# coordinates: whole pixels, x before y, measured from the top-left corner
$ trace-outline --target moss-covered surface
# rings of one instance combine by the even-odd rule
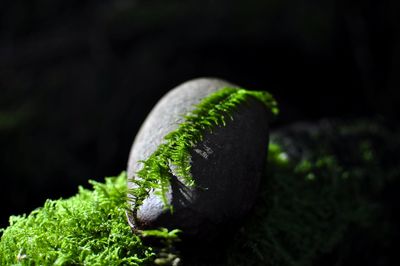
[[[400,150],[400,139],[397,132],[369,121],[360,121],[351,123],[324,122],[317,125],[294,126],[272,134],[267,170],[254,211],[246,220],[244,225],[218,248],[218,263],[225,265],[353,265],[392,265],[397,252],[395,243],[400,240],[399,227],[400,218],[396,213],[400,174],[400,160],[397,155]],[[174,248],[177,231],[158,230],[132,234],[125,218],[126,182],[124,174],[119,177],[107,179],[105,184],[93,182],[94,190],[80,189],[79,194],[69,199],[46,202],[45,206],[27,216],[11,218],[11,224],[3,233],[0,244],[0,265],[126,265],[171,264],[180,260],[192,265],[192,260],[183,253],[181,258]],[[159,241],[147,241],[155,238]]]
[[[14,216],[10,218],[10,226],[3,230],[0,245],[0,265],[151,265],[155,262],[171,261],[179,261],[176,255],[170,253],[171,245],[177,238],[178,231],[169,232],[165,230],[143,231],[139,234],[133,235],[125,217],[126,197],[126,176],[123,172],[119,177],[106,178],[105,183],[90,181],[93,186],[93,190],[88,190],[80,187],[77,195],[68,199],[48,200],[43,207],[36,210],[27,216]],[[148,246],[143,243],[149,237],[158,238],[161,245],[156,248]]]
[[[252,97],[262,102],[269,111],[275,116],[278,112],[277,103],[269,93],[262,91],[250,91],[240,88],[233,88],[227,87],[219,90],[202,99],[193,111],[184,116],[184,122],[179,125],[177,129],[171,132],[164,137],[165,142],[158,147],[146,160],[142,161],[143,167],[137,174],[140,178],[130,180],[142,189],[135,189],[130,192],[134,206],[134,210],[138,208],[146,197],[151,189],[155,190],[156,194],[162,197],[164,203],[167,208],[171,208],[166,199],[166,191],[169,187],[171,175],[171,166],[173,166],[177,174],[185,180],[188,187],[194,185],[190,170],[190,149],[197,143],[202,140],[205,131],[211,131],[216,126],[225,124],[226,119],[229,119],[232,112],[238,105],[246,101],[248,97]]]

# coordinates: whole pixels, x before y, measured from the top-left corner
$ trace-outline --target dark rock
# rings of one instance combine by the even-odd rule
[[[239,105],[232,114],[233,120],[228,120],[226,126],[216,126],[212,132],[206,132],[203,139],[191,151],[191,173],[196,185],[192,188],[185,185],[181,177],[174,174],[171,183],[167,196],[169,202],[173,207],[173,213],[165,209],[161,198],[152,191],[137,212],[129,216],[130,225],[135,229],[145,229],[163,227],[170,229],[178,228],[183,230],[184,237],[199,239],[212,239],[222,231],[227,232],[241,221],[252,207],[257,193],[260,179],[264,171],[267,153],[270,113],[260,101],[250,98],[244,103]],[[199,103],[203,98],[224,87],[232,85],[224,81],[213,79],[197,79],[185,83],[172,90],[159,101],[147,118],[135,139],[130,155],[128,169],[128,179],[138,178],[135,174],[143,166],[139,161],[147,159],[163,141],[164,136],[175,129],[184,121],[183,116],[194,109],[194,105]],[[130,189],[135,185],[131,182],[127,182]]]

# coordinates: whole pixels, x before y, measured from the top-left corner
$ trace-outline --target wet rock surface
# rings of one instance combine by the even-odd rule
[[[206,132],[203,139],[190,151],[191,159],[191,173],[196,185],[192,187],[187,187],[179,175],[173,175],[167,197],[168,201],[173,207],[173,213],[165,209],[161,198],[152,191],[137,212],[129,216],[130,225],[136,229],[145,229],[163,227],[171,229],[178,228],[183,230],[183,237],[202,240],[212,239],[222,231],[226,232],[235,227],[251,209],[255,199],[261,177],[264,173],[267,151],[270,113],[262,103],[250,97],[246,102],[239,105],[232,114],[233,120],[228,120],[226,126],[217,126],[210,132]],[[220,89],[232,85],[224,81],[213,79],[197,79],[185,83],[171,91],[163,97],[150,113],[139,132],[133,144],[129,160],[128,171],[128,176],[130,180],[138,178],[135,173],[141,169],[142,165],[141,160],[146,160],[157,148],[163,141],[164,136],[175,129],[184,121],[183,116],[194,109],[194,105],[199,103],[203,98]],[[134,187],[133,182],[129,181],[127,186]],[[173,166],[170,171],[174,173]]]

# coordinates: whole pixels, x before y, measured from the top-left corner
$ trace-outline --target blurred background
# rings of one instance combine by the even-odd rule
[[[140,125],[157,100],[171,88],[189,79],[206,76],[223,78],[249,89],[268,90],[274,94],[281,106],[281,114],[274,126],[278,126],[301,120],[315,120],[326,117],[382,117],[398,124],[400,93],[400,58],[399,1],[379,1],[315,0],[302,1],[274,0],[247,1],[227,0],[212,1],[144,0],[85,1],[81,0],[15,0],[0,2],[0,173],[1,183],[0,228],[7,225],[9,215],[27,213],[39,206],[48,198],[68,197],[76,193],[78,184],[87,186],[87,179],[101,180],[105,176],[116,175],[125,169],[131,144]]]

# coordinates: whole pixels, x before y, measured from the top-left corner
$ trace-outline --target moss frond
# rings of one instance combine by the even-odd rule
[[[142,203],[152,188],[162,199],[166,208],[171,208],[166,199],[166,192],[170,183],[171,171],[170,169],[173,165],[176,174],[183,178],[187,186],[193,186],[195,185],[191,175],[190,154],[190,148],[203,139],[204,131],[212,131],[215,126],[224,126],[227,119],[232,119],[231,115],[234,109],[251,97],[256,99],[263,103],[268,110],[275,116],[278,112],[277,103],[271,95],[264,91],[250,91],[240,88],[235,88],[225,87],[213,93],[201,101],[192,112],[184,116],[184,122],[179,125],[177,129],[171,132],[164,137],[165,143],[161,144],[154,153],[149,156],[146,160],[142,161],[143,165],[142,169],[137,172],[138,179],[130,180],[142,189],[137,189],[130,193],[133,199],[135,205],[133,209],[137,209]]]

